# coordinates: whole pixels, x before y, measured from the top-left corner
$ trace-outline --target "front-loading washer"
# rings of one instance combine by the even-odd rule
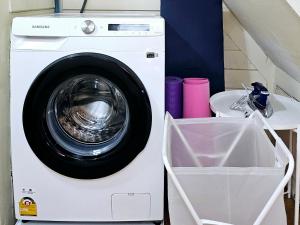
[[[11,146],[14,198],[16,218],[24,220],[59,221],[158,221],[163,219],[163,166],[161,154],[164,112],[164,70],[165,48],[164,21],[160,16],[125,15],[69,15],[22,17],[13,19],[11,42]]]

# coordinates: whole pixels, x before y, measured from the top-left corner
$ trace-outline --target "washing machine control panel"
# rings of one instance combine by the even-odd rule
[[[163,17],[152,17],[130,18],[126,17],[122,18],[116,17],[93,17],[89,18],[73,17],[60,18],[54,17],[41,17],[37,19],[33,17],[29,18],[24,17],[14,18],[12,33],[17,36],[36,36],[41,37],[45,36],[50,37],[78,37],[87,36],[110,37],[114,36],[118,37],[139,36],[160,36],[164,35],[164,30],[165,30]]]
[[[94,32],[96,27],[94,22],[90,20],[85,20],[82,25],[81,27],[82,31],[86,34],[90,34]]]

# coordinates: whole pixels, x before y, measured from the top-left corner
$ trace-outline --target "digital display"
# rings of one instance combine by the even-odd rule
[[[150,31],[150,28],[149,24],[108,24],[108,30],[111,31]]]

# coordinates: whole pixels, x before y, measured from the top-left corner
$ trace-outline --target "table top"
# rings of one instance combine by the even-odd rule
[[[271,126],[275,130],[289,130],[297,128],[298,125],[300,125],[300,103],[294,99],[287,97],[275,94],[271,94],[269,97],[270,103],[273,108],[274,112],[271,117],[266,119]],[[233,103],[242,97],[242,96],[247,94],[245,90],[234,90],[230,91],[226,91],[218,93],[214,95],[210,98],[210,104],[211,110],[215,113],[220,113],[224,117],[245,117],[244,113],[236,110],[231,110],[230,107]]]

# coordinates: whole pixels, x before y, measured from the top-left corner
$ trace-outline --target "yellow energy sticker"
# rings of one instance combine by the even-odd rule
[[[25,197],[21,199],[19,203],[19,211],[21,216],[37,216],[37,206],[35,202],[32,198],[26,197]]]

